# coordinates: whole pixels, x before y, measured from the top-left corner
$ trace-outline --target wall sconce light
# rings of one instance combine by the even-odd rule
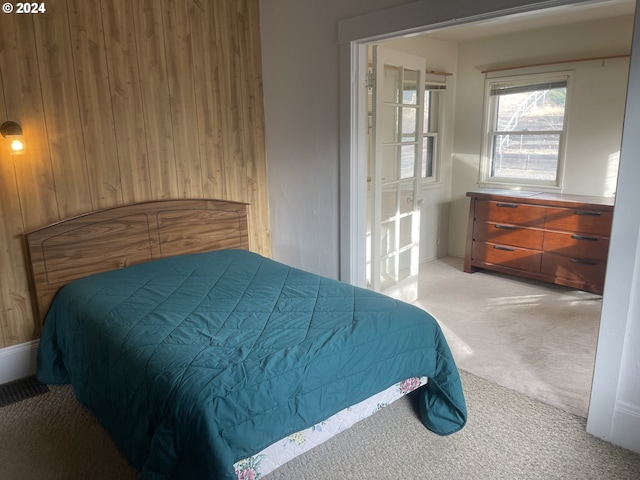
[[[10,153],[14,155],[23,154],[25,150],[24,143],[22,127],[17,123],[12,121],[8,121],[3,123],[0,127],[0,134],[8,140],[10,145],[9,144]]]

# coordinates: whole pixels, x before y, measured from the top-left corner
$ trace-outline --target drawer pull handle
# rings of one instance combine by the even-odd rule
[[[516,230],[520,227],[509,225],[495,224],[495,228],[499,229],[512,230]]]
[[[513,248],[503,246],[495,245],[492,247],[497,250],[512,252],[516,250]]]
[[[588,260],[571,258],[571,262],[581,264],[594,266],[598,265],[598,262]]]
[[[575,215],[586,216],[601,216],[603,212],[591,211],[575,210],[574,213]]]
[[[496,205],[497,207],[508,208],[516,208],[520,205],[515,204],[505,203],[497,203]]]
[[[596,237],[585,236],[576,234],[570,236],[572,237],[570,238],[578,240],[595,241],[597,241],[600,240]]]

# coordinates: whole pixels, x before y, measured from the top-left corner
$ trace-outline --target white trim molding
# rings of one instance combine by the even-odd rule
[[[35,340],[28,342],[19,344],[0,349],[0,384],[7,383],[19,379],[34,375],[36,371],[36,362],[39,340]]]
[[[613,421],[611,442],[616,445],[620,446],[629,450],[640,453],[640,436],[638,432],[640,432],[640,407],[625,402],[619,401],[616,405]]]

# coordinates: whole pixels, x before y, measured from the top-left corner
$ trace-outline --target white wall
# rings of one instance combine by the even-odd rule
[[[582,58],[628,54],[631,46],[632,19],[616,18],[537,30],[459,44],[458,88],[454,145],[452,187],[452,198],[449,254],[464,257],[469,202],[465,195],[467,191],[477,189],[482,137],[483,99],[485,84],[484,70],[504,67]],[[628,59],[611,59],[606,61],[580,62],[493,73],[492,76],[543,71],[572,71],[572,78],[563,188],[564,193],[601,196],[613,196],[615,189],[625,103],[628,72]]]
[[[520,5],[562,3],[568,2],[531,2],[512,0],[450,0],[446,2],[431,0],[408,2],[376,0],[262,0],[260,4],[262,37],[266,132],[273,253],[274,259],[337,278],[341,260],[350,262],[349,251],[338,252],[339,245],[350,245],[340,237],[352,233],[340,230],[341,214],[347,219],[351,204],[359,200],[350,196],[349,190],[340,188],[340,175],[349,172],[349,147],[339,143],[341,138],[350,141],[350,84],[354,78],[346,52],[352,51],[351,44],[338,46],[338,20],[356,17],[345,25],[351,29],[340,38],[345,42],[399,32],[411,32],[427,24],[433,25]],[[640,105],[635,101],[627,111],[628,145],[622,152],[609,267],[605,289],[601,334],[598,349],[589,420],[589,432],[620,444],[621,422],[614,422],[614,417],[627,420],[629,426],[640,427],[637,378],[640,359],[629,334],[637,334],[640,291],[631,289],[632,281],[640,275],[636,259],[640,257],[640,190],[636,186],[640,173],[640,139],[635,132],[640,131]],[[640,451],[639,427],[626,437],[624,446]],[[640,91],[640,69],[637,65],[630,85],[632,91]],[[634,48],[640,57],[640,31],[634,39]],[[375,10],[396,5],[383,13]],[[343,184],[351,185],[348,177]]]
[[[274,259],[337,279],[339,270],[339,180],[338,141],[339,129],[338,66],[339,52],[337,42],[338,20],[369,11],[407,2],[399,0],[327,0],[321,1],[303,0],[261,0],[260,5],[261,35],[263,63],[263,83],[266,121],[265,126],[271,230],[272,254]]]

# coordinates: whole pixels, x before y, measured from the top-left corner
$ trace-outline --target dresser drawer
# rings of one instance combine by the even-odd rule
[[[601,261],[578,259],[546,252],[542,256],[542,273],[586,286],[603,286],[607,262]]]
[[[492,222],[516,225],[537,226],[542,227],[545,221],[545,207],[520,204],[509,202],[478,200],[475,207],[475,218]]]
[[[472,250],[472,258],[474,262],[477,261],[525,271],[536,272],[540,272],[541,258],[542,254],[540,251],[532,250],[497,244],[478,242],[473,241]]]
[[[477,221],[474,224],[473,240],[480,242],[490,242],[500,244],[540,250],[543,244],[543,231],[538,229],[530,228],[526,228],[522,226],[489,222]]]
[[[555,230],[565,230],[575,232],[596,234],[606,236],[610,235],[612,220],[612,211],[600,211],[584,209],[556,208],[547,208],[546,215],[545,228]]]
[[[573,257],[602,260],[606,260],[609,247],[609,238],[591,234],[581,234],[545,231],[544,236],[543,251]]]

